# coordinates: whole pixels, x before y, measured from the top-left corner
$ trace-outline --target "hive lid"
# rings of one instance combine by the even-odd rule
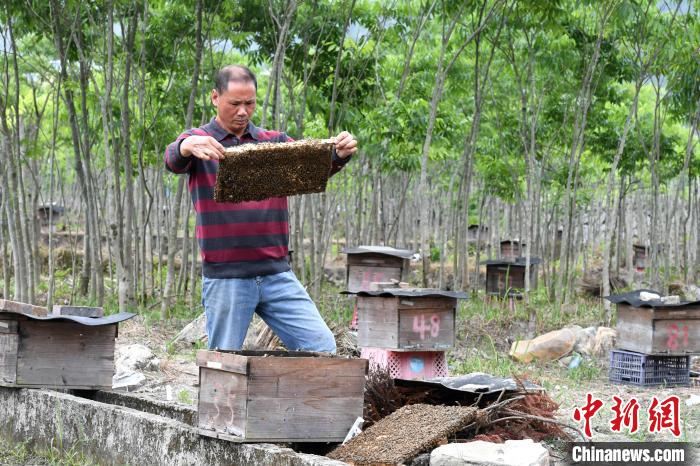
[[[32,320],[47,321],[69,321],[89,326],[98,326],[114,324],[125,321],[134,317],[137,314],[125,312],[122,312],[104,317],[95,318],[91,317],[87,317],[66,315],[53,315],[39,316],[34,314],[15,311],[3,310],[5,311],[0,311],[0,315],[5,314],[12,314],[24,316]]]
[[[359,291],[355,294],[359,296],[388,297],[444,297],[460,299],[468,299],[468,293],[460,291],[446,291],[435,289],[423,289],[419,288],[407,289],[395,288],[397,289],[384,289],[380,291]]]
[[[413,251],[385,246],[366,246],[365,245],[352,248],[344,248],[341,252],[348,255],[357,254],[365,254],[369,253],[378,254],[384,254],[405,259],[409,259],[413,257],[414,253]]]
[[[642,292],[653,293],[663,296],[663,294],[651,289],[641,289],[622,294],[606,296],[605,299],[615,304],[626,304],[635,307],[658,308],[675,308],[700,305],[700,301],[682,301],[679,303],[671,304],[673,303],[664,302],[660,299],[648,300],[649,301],[642,300],[640,296]]]

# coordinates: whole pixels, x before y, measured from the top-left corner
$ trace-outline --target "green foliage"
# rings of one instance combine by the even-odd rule
[[[189,405],[194,404],[194,401],[192,395],[189,390],[185,389],[181,389],[178,393],[177,397],[179,402],[184,404],[188,404]]]

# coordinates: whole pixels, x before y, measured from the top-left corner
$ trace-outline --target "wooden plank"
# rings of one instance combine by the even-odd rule
[[[208,350],[199,350],[197,353],[196,362],[198,366],[205,367],[233,372],[240,374],[248,374],[249,368],[249,357],[235,354]]]
[[[455,332],[455,308],[450,309],[420,309],[402,310],[399,314],[399,330],[398,347],[403,348],[428,349],[446,349],[454,346]]]
[[[652,350],[653,328],[652,320],[653,310],[649,308],[634,308],[625,304],[618,304],[617,309],[618,313],[617,334],[617,338],[616,343],[618,348],[626,350],[639,352],[649,354]]]
[[[398,307],[399,297],[386,297],[364,296],[357,296],[357,304],[358,312],[367,310],[368,311],[380,310],[384,312],[395,312]]]
[[[0,320],[0,333],[8,333],[13,334],[17,333],[18,325],[17,321],[15,320]]]
[[[398,310],[409,309],[428,309],[443,310],[456,308],[457,301],[456,298],[444,297],[415,297],[411,298],[405,297],[399,297],[398,306]]]
[[[203,428],[199,428],[198,432],[200,435],[217,439],[224,440],[235,443],[243,443],[247,442],[245,438],[237,435],[227,434],[214,430]],[[256,439],[257,440],[248,440],[248,442],[253,442],[257,443],[261,441]]]
[[[396,307],[398,304],[398,298],[366,297],[358,297],[358,345],[361,347],[373,347],[394,348],[398,346],[398,312]]]
[[[259,438],[247,439],[244,437],[220,432],[199,427],[198,432],[200,435],[230,442],[237,443],[286,443],[293,442],[297,443],[306,442],[311,442],[315,443],[324,442],[328,442],[327,438],[306,438],[302,439],[296,438]]]
[[[104,317],[104,309],[101,307],[77,306],[58,305],[54,305],[52,309],[52,314],[56,315],[77,316],[95,318]]]
[[[358,305],[358,322],[392,323],[396,324],[398,320],[398,310],[389,306],[375,307],[367,307]]]
[[[700,306],[688,306],[680,308],[671,307],[665,308],[657,308],[653,309],[652,319],[657,320],[687,319],[700,319]]]
[[[398,347],[398,322],[388,323],[358,322],[358,347],[373,347],[394,349]]]
[[[677,354],[700,353],[700,319],[668,319],[666,320],[657,320],[653,321],[653,339],[651,343],[651,354]]]
[[[19,340],[18,334],[0,333],[0,385],[5,384],[16,384],[17,356]]]
[[[22,323],[19,328],[20,342],[17,366],[17,385],[37,385],[49,387],[73,387],[82,386],[111,388],[114,369],[114,349],[117,324],[92,327],[64,321],[35,321],[29,320]]]
[[[244,436],[246,431],[247,401],[246,397],[248,392],[247,379],[245,375],[208,368],[200,366],[200,383],[198,409],[198,426],[207,429],[215,429],[221,432]]]
[[[263,439],[280,441],[284,439],[291,440],[298,440],[321,439],[321,441],[342,441],[357,417],[361,417],[363,413],[363,397],[353,397],[351,398],[320,398],[306,399],[284,398],[257,398],[248,400],[248,415],[246,435],[246,439]]]
[[[347,264],[352,267],[355,266],[369,266],[395,268],[401,268],[407,263],[408,259],[405,260],[399,257],[384,254],[374,253],[364,253],[362,254],[349,254],[347,258]]]
[[[299,398],[334,398],[363,397],[365,378],[364,373],[357,374],[326,376],[307,376],[302,373],[298,374],[283,377],[257,376],[250,376],[248,383],[249,399],[264,398],[284,398],[288,397]]]
[[[367,360],[336,357],[287,357],[283,358],[265,357],[250,358],[249,365],[251,377],[284,377],[301,375],[307,377],[324,377],[329,379],[334,377],[365,374],[367,367]]]
[[[401,268],[395,267],[361,266],[350,265],[348,275],[348,291],[353,292],[366,291],[370,291],[370,283],[375,282],[388,282],[393,279],[401,281]]]
[[[48,309],[45,307],[36,306],[26,303],[18,302],[4,299],[0,299],[0,312],[3,311],[17,312],[25,314],[37,316],[44,317],[48,315]]]

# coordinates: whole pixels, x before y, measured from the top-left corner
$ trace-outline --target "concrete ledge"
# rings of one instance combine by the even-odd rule
[[[63,450],[78,449],[100,464],[109,465],[164,465],[171,466],[210,465],[319,466],[337,466],[346,464],[316,455],[296,453],[291,449],[269,444],[238,444],[216,439],[200,436],[193,427],[179,421],[126,407],[103,403],[48,390],[0,388],[0,435],[14,441],[29,441],[32,446],[48,449],[52,445],[62,445]]]
[[[111,392],[99,390],[95,392],[94,397],[88,397],[98,402],[130,408],[143,412],[149,413],[165,417],[193,426],[197,426],[197,410],[191,407],[179,405],[175,403],[169,404],[163,401],[147,400],[131,394],[113,391]]]

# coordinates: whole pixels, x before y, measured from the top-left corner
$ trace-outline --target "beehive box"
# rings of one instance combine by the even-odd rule
[[[350,359],[315,353],[275,351],[238,351],[232,352],[200,350],[197,355],[197,363],[200,369],[200,384],[198,408],[198,424],[202,434],[234,441],[305,442],[341,442],[357,418],[363,414],[365,376],[368,362],[362,359]]]
[[[617,337],[616,346],[621,349],[646,354],[667,354],[676,355],[700,353],[700,302],[683,302],[679,304],[665,304],[659,301],[640,301],[639,294],[643,289],[623,295],[605,297],[617,305]]]
[[[38,316],[24,303],[9,304],[5,301],[0,303],[0,342],[0,386],[31,388],[90,389],[111,389],[114,370],[114,350],[118,322],[131,318],[134,314],[122,313],[99,319],[64,315],[56,316],[47,315],[46,308],[38,308]],[[8,307],[16,310],[7,311]],[[20,308],[27,313],[19,312]]]
[[[633,266],[637,272],[643,272],[646,267],[648,248],[643,245],[638,245],[634,244],[633,247]]]
[[[397,350],[442,350],[454,347],[455,333],[455,320],[457,299],[466,299],[468,295],[462,292],[452,292],[436,290],[420,290],[387,289],[377,292],[359,292],[357,297],[358,317],[358,347],[373,347]]]
[[[526,244],[522,243],[518,240],[504,240],[500,242],[500,253],[501,259],[506,260],[514,260],[522,256],[525,252]]]
[[[526,267],[524,258],[519,258],[515,261],[493,260],[486,261],[486,292],[488,295],[504,297],[507,296],[520,296],[525,287],[525,279]],[[530,259],[530,289],[535,289],[537,286],[537,266],[542,260],[534,257]]]
[[[342,251],[347,255],[346,275],[347,279],[347,291],[354,293],[361,291],[370,291],[370,284],[374,282],[388,282],[392,280],[407,281],[410,265],[410,260],[413,255],[412,251],[382,246],[362,246],[354,248],[346,249]]]

